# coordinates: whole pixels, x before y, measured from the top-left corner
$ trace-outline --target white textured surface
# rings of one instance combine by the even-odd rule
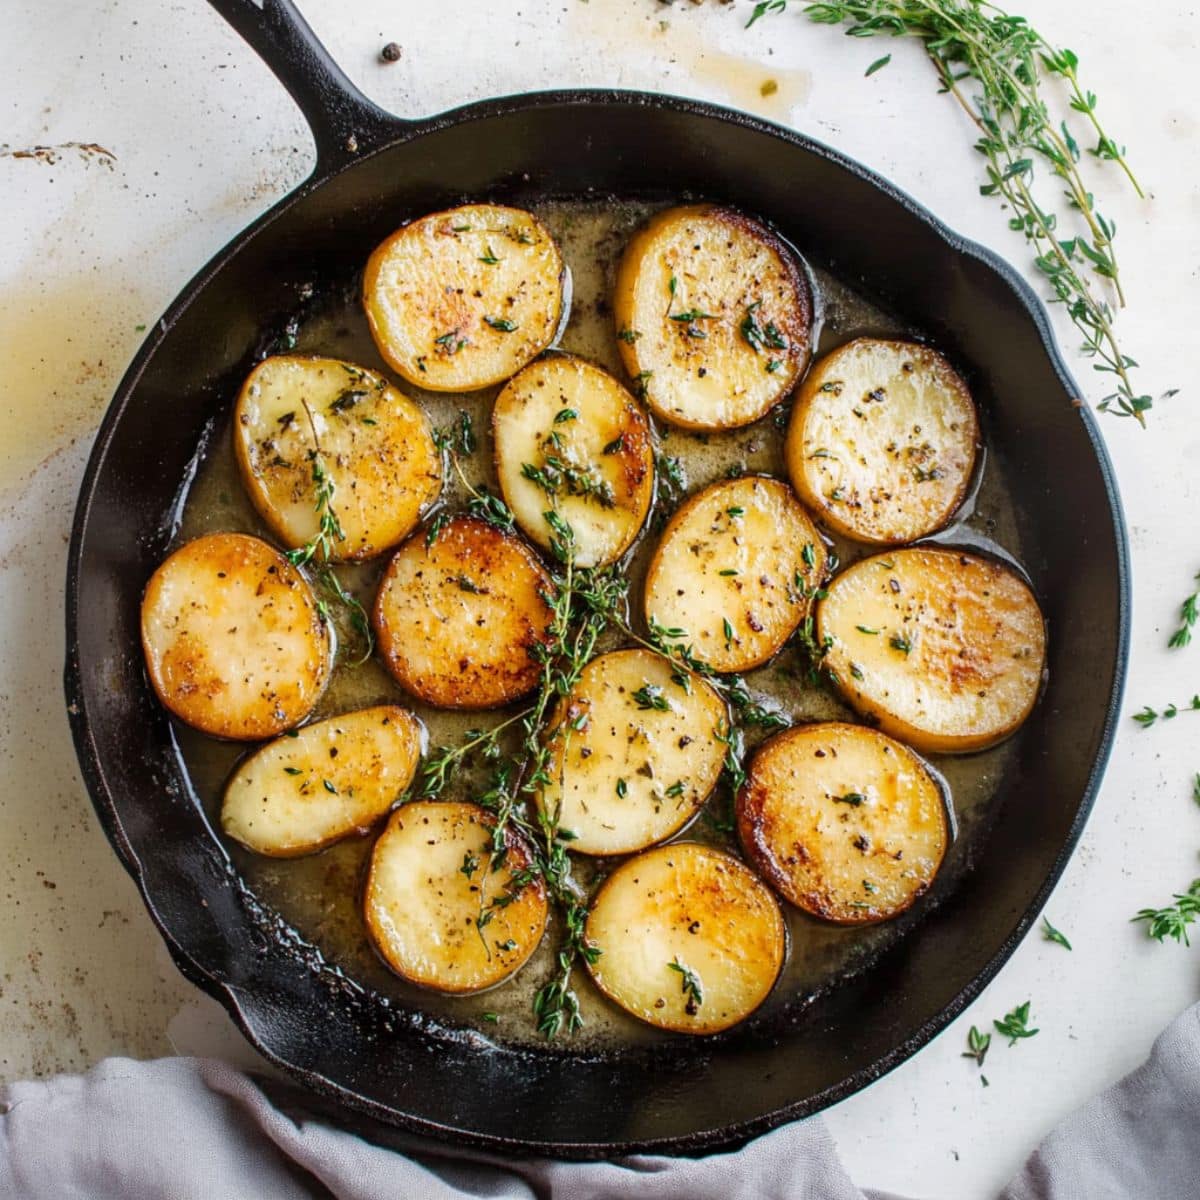
[[[0,1078],[78,1069],[109,1053],[219,1052],[245,1062],[250,1056],[222,1014],[177,976],[93,817],[73,762],[59,690],[64,552],[75,489],[92,431],[141,333],[202,262],[308,171],[312,151],[297,112],[263,66],[200,0],[7,1],[0,53],[0,139],[13,145],[98,141],[117,155],[112,171],[68,152],[56,165],[0,156],[0,359],[5,365],[0,487],[0,828],[0,898]],[[1127,917],[1200,874],[1200,811],[1188,799],[1190,773],[1200,769],[1200,716],[1187,715],[1145,733],[1126,719],[1090,825],[1047,912],[1075,941],[1071,954],[1032,935],[973,1009],[917,1057],[827,1115],[854,1179],[905,1194],[958,1199],[990,1196],[1055,1120],[1139,1061],[1164,1022],[1200,995],[1200,951],[1151,944]],[[977,188],[978,168],[961,115],[936,89],[915,46],[854,42],[788,14],[742,32],[745,4],[663,7],[651,0],[460,0],[450,8],[390,0],[308,0],[304,8],[336,57],[372,97],[401,114],[428,113],[488,95],[552,86],[613,84],[690,94],[755,109],[819,137],[887,174],[953,226],[1024,265],[1027,255]],[[1158,0],[1151,19],[1133,18],[1121,0],[1021,0],[1020,9],[1076,49],[1118,136],[1125,139],[1153,198],[1139,205],[1105,172],[1102,197],[1118,223],[1131,308],[1122,319],[1124,340],[1153,389],[1184,388],[1141,432],[1124,422],[1103,421],[1127,505],[1135,563],[1134,653],[1126,709],[1188,698],[1200,685],[1200,650],[1167,653],[1164,638],[1199,559],[1194,326],[1200,289],[1200,108],[1195,7],[1186,0]],[[989,1089],[961,1054],[969,1024],[983,1025],[1026,998],[1043,1033],[1011,1050],[997,1041],[988,1060]],[[394,38],[405,48],[398,65],[378,64],[378,47]],[[866,80],[862,71],[888,49],[892,65]],[[759,92],[768,77],[780,85],[768,101]]]

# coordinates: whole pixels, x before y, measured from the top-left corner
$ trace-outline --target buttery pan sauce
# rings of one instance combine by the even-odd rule
[[[544,1045],[531,1011],[533,995],[551,977],[561,932],[554,916],[541,944],[518,974],[493,990],[462,997],[442,996],[404,983],[385,967],[368,941],[361,911],[365,868],[376,833],[345,840],[307,858],[264,858],[226,841],[228,852],[250,891],[341,972],[403,1008],[418,1009],[453,1027],[467,1027],[498,1043]],[[771,997],[746,1023],[750,1029],[795,1017],[817,995],[866,968],[955,886],[980,850],[996,806],[998,791],[1023,734],[991,750],[964,757],[928,756],[946,792],[954,836],[933,890],[904,915],[885,924],[856,928],[822,924],[783,902],[789,933],[788,959]],[[559,241],[569,272],[569,315],[556,346],[588,358],[624,379],[609,305],[617,261],[632,232],[654,208],[645,204],[593,199],[528,205]],[[787,405],[752,425],[732,432],[697,434],[660,426],[660,453],[677,460],[688,494],[737,470],[787,477],[784,456]],[[182,504],[175,544],[209,532],[232,529],[271,538],[241,486],[228,421],[214,432]],[[488,728],[517,710],[455,714],[413,702],[374,659],[357,668],[341,663],[312,720],[375,704],[398,703],[417,713],[429,748],[459,743],[470,729]],[[392,377],[375,348],[359,300],[359,280],[349,278],[342,289],[314,298],[295,324],[295,353],[341,357]],[[935,540],[979,549],[1010,561],[1022,557],[1016,514],[1001,462],[984,450],[958,522]],[[904,326],[825,271],[813,270],[815,356],[862,334],[922,339],[920,330]],[[746,682],[755,700],[777,707],[796,721],[858,719],[832,693],[810,683],[796,650],[786,647],[775,660],[747,674]],[[580,964],[573,977],[585,1024],[575,1035],[560,1035],[552,1048],[593,1053],[611,1046],[660,1042],[673,1036],[640,1024],[601,996]],[[470,482],[497,491],[490,433],[490,411],[499,387],[466,396],[420,392],[404,384],[437,428],[470,414],[480,446],[462,465]],[[193,787],[216,829],[224,782],[246,748],[215,741],[177,723],[178,745]],[[657,503],[628,559],[631,610],[639,623],[641,586],[658,531],[679,500],[664,498],[661,478]],[[719,787],[700,816],[675,837],[711,843],[737,851],[727,794]],[[369,608],[388,555],[367,564],[339,567],[339,576]],[[575,856],[574,877],[589,890],[619,862]],[[486,787],[483,775],[466,770],[442,793],[445,800],[468,799]],[[453,512],[464,506],[465,490],[451,470],[440,505]],[[870,551],[834,538],[843,565]],[[618,649],[622,641],[610,634],[600,650]],[[747,729],[748,753],[763,735]],[[339,636],[355,644],[354,631],[340,627]],[[988,442],[985,397],[982,441]]]

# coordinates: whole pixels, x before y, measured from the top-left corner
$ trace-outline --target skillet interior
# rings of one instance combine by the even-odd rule
[[[83,490],[70,560],[67,694],[85,775],[104,824],[185,973],[226,1005],[259,1049],[326,1096],[388,1122],[467,1140],[583,1157],[651,1147],[685,1153],[728,1143],[846,1096],[906,1058],[958,1013],[1007,957],[1035,915],[1080,832],[1107,750],[1125,659],[1126,561],[1116,495],[1090,417],[1070,404],[1076,390],[1052,349],[1044,314],[1011,272],[939,227],[902,195],[824,149],[753,119],[696,104],[625,94],[589,93],[494,102],[403,130],[400,141],[285,201],[204,273],[201,290],[169,314],[126,377],[98,441]],[[653,1062],[632,1052],[592,1058],[487,1049],[470,1035],[451,1037],[365,993],[273,926],[239,885],[178,765],[167,720],[145,682],[135,623],[141,588],[164,551],[174,496],[207,423],[225,408],[266,328],[295,306],[300,289],[338,277],[404,217],[460,199],[514,192],[585,195],[594,188],[623,195],[695,193],[760,212],[819,263],[923,328],[972,370],[996,408],[987,424],[1024,513],[1023,555],[1051,628],[1048,690],[1030,723],[1004,789],[987,852],[954,895],[870,971],[821,999],[787,1030],[656,1050]]]

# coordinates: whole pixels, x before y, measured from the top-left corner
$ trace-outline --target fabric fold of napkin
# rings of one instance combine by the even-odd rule
[[[251,1078],[217,1061],[177,1058],[143,1063],[125,1059],[107,1059],[85,1075],[13,1084],[0,1101],[0,1198],[6,1200],[427,1200],[890,1200],[900,1198],[857,1189],[843,1169],[827,1129],[818,1118],[786,1126],[733,1152],[697,1159],[638,1156],[607,1164],[508,1159],[393,1135],[394,1149],[384,1148],[306,1114],[286,1099],[275,1104]],[[1200,1195],[1200,1004],[1184,1013],[1158,1038],[1148,1062],[1067,1119],[1037,1150],[999,1200],[1196,1200]]]

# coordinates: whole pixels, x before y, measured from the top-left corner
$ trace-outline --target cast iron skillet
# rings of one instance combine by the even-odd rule
[[[68,563],[66,692],[81,769],[103,825],[183,973],[224,1005],[258,1051],[334,1105],[344,1117],[486,1146],[587,1158],[643,1149],[687,1154],[729,1145],[844,1098],[905,1060],[959,1014],[1005,961],[1034,920],[1081,832],[1109,750],[1127,656],[1128,561],[1118,496],[1095,426],[1054,346],[1046,315],[1027,286],[1000,259],[957,237],[886,181],[810,139],[746,115],[699,103],[631,92],[557,92],[495,100],[422,121],[397,120],[366,100],[337,68],[288,0],[211,0],[285,84],[310,123],[319,153],[313,175],[204,266],[154,328],[123,379],[100,430],[81,490]],[[846,982],[775,1032],[673,1044],[655,1056],[493,1050],[472,1035],[453,1037],[347,981],[256,905],[233,871],[180,767],[167,718],[145,680],[136,621],[142,587],[165,552],[169,513],[205,429],[226,409],[267,326],[295,307],[299,287],[334,278],[406,218],[469,197],[598,194],[701,194],[765,215],[809,255],[927,331],[972,371],[994,454],[1004,461],[1024,514],[1023,553],[1050,628],[1049,684],[1001,791],[1000,813],[983,856],[955,893],[866,974]]]

